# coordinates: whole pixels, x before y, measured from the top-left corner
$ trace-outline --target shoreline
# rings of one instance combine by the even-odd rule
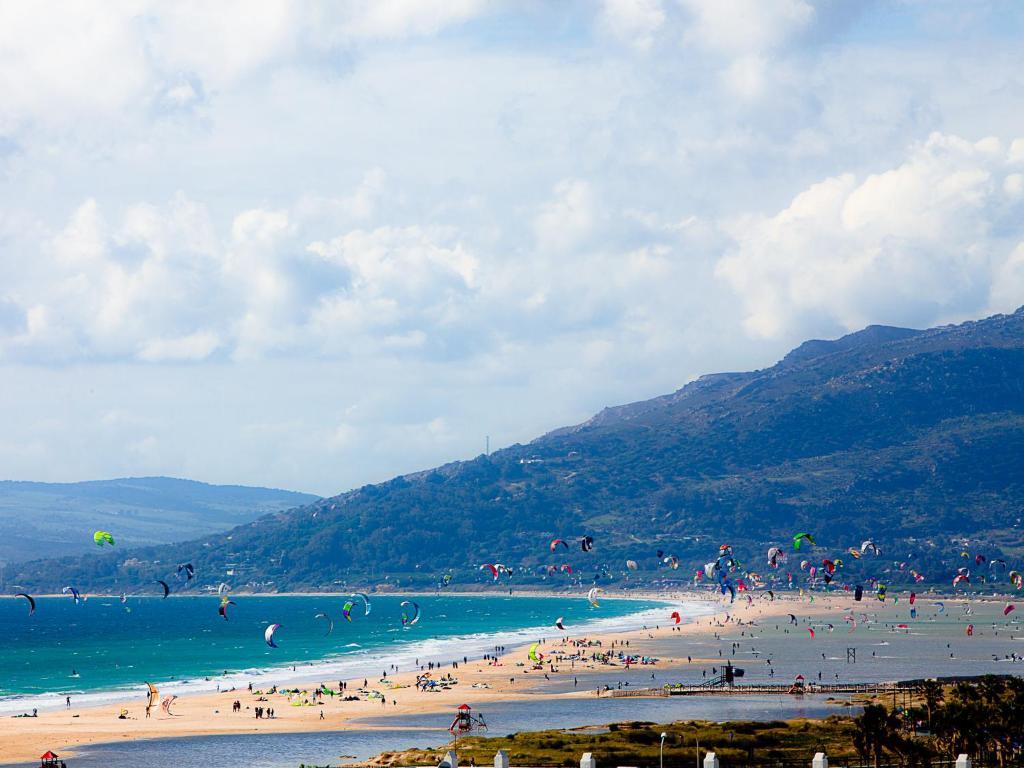
[[[443,730],[456,706],[468,702],[475,708],[526,700],[540,705],[595,696],[594,684],[615,683],[624,673],[639,678],[647,674],[637,665],[631,673],[619,663],[576,661],[579,666],[564,670],[554,655],[573,652],[564,639],[599,641],[606,652],[616,644],[633,642],[629,649],[653,649],[659,661],[653,670],[685,666],[691,653],[695,664],[720,663],[721,658],[707,655],[709,636],[749,628],[796,612],[806,621],[840,621],[835,614],[853,609],[892,613],[903,609],[890,601],[885,604],[855,603],[849,594],[819,595],[812,604],[805,596],[782,594],[772,602],[761,600],[725,603],[716,594],[681,592],[650,595],[646,598],[669,607],[682,601],[705,610],[694,612],[683,625],[669,626],[667,612],[659,618],[646,612],[616,618],[620,620],[650,615],[647,628],[577,631],[572,627],[552,639],[553,627],[543,627],[546,639],[539,650],[560,668],[552,671],[552,679],[572,682],[575,673],[592,678],[583,690],[543,691],[549,669],[532,670],[526,662],[527,642],[523,637],[503,651],[495,664],[477,659],[463,663],[463,652],[445,651],[444,661],[433,670],[434,679],[451,673],[459,684],[426,694],[413,687],[420,670],[407,668],[382,678],[368,676],[359,701],[341,701],[340,695],[312,703],[313,685],[298,683],[301,694],[261,693],[260,688],[289,686],[299,675],[286,673],[275,679],[261,678],[250,695],[247,688],[184,695],[175,702],[172,716],[156,710],[151,719],[143,719],[143,695],[95,706],[39,713],[38,718],[3,718],[9,727],[0,726],[0,751],[5,762],[26,762],[49,748],[63,755],[80,746],[147,739],[184,738],[193,736],[322,732],[411,730],[407,725],[359,722],[406,715],[438,714],[437,730]],[[333,688],[337,680],[311,668],[302,681],[327,682]],[[255,719],[252,711],[257,705],[275,708],[275,719]],[[363,682],[361,673],[357,679],[348,678],[348,693],[353,695]],[[229,710],[236,699],[244,711],[234,715]],[[121,708],[129,710],[126,720],[116,719]],[[944,599],[953,603],[963,598],[949,597]]]
[[[553,625],[532,625],[514,629],[438,637],[425,637],[411,641],[402,647],[378,647],[328,655],[318,659],[282,663],[272,666],[235,669],[223,674],[200,675],[174,680],[151,679],[163,693],[181,697],[211,693],[250,682],[264,684],[269,680],[281,686],[305,685],[325,679],[353,679],[353,668],[375,670],[393,663],[411,665],[416,658],[436,662],[441,651],[430,646],[434,644],[455,645],[459,656],[477,656],[491,651],[495,645],[524,646],[538,638],[559,632]],[[74,690],[70,687],[57,691],[33,693],[13,693],[0,696],[0,719],[25,712],[35,708],[42,712],[64,708],[65,697],[69,695],[84,708],[100,707],[123,702],[131,696],[140,696],[146,682],[140,679],[131,683],[83,691]],[[586,634],[616,634],[637,629],[661,616],[660,609],[648,609],[612,617],[594,617],[572,630]],[[649,595],[644,598],[613,596],[609,600],[659,603],[664,606],[682,604],[694,609],[694,616],[709,614],[703,607],[706,601],[694,598],[683,602],[662,596]],[[518,595],[525,599],[578,597],[578,594]],[[446,593],[454,597],[482,597],[478,594]],[[406,593],[410,596],[423,596],[423,593]],[[303,597],[307,595],[285,595],[280,597]]]
[[[247,676],[253,683],[253,694],[241,686],[218,692],[212,690],[179,695],[171,716],[155,708],[150,720],[143,717],[145,698],[140,691],[130,698],[122,692],[101,703],[42,711],[35,717],[0,716],[0,765],[30,761],[49,748],[63,756],[74,754],[75,747],[137,739],[181,738],[219,734],[408,729],[381,725],[366,725],[355,721],[369,717],[450,712],[465,700],[489,702],[594,696],[593,690],[564,694],[537,693],[517,663],[524,661],[530,642],[522,637],[508,645],[495,664],[475,657],[463,664],[461,646],[458,652],[458,670],[450,667],[454,652],[445,652],[444,666],[435,664],[434,676],[451,673],[460,681],[457,686],[435,693],[421,693],[414,687],[419,668],[392,673],[384,686],[376,672],[366,690],[386,691],[386,707],[376,699],[342,702],[339,695],[325,705],[295,705],[282,693],[266,695],[267,702],[257,702],[270,687],[305,689],[307,699],[317,683],[328,681],[333,688],[339,680],[321,670],[284,670],[274,678]],[[660,629],[643,629],[645,616],[653,627],[654,611],[645,611],[609,620],[632,622],[630,627],[560,632],[561,637],[585,638],[610,646],[611,642],[656,633],[668,636],[667,616],[662,617]],[[712,631],[715,621],[728,611],[717,601],[690,595],[686,602],[698,610],[677,628],[683,632],[700,627],[706,632]],[[253,706],[274,706],[276,716],[273,720],[252,718]],[[544,627],[546,639],[542,649],[555,646],[557,629]],[[362,687],[362,675],[345,679],[350,694]],[[646,598],[666,605],[679,606],[679,601],[663,595]],[[242,714],[231,714],[230,707],[237,698],[244,706]],[[488,644],[484,654],[492,650],[494,634],[480,639]],[[117,713],[126,709],[129,714],[126,720],[118,720]],[[379,662],[361,658],[361,665]],[[320,710],[330,713],[320,721]],[[518,679],[512,684],[507,674]],[[19,711],[26,709],[21,701]]]

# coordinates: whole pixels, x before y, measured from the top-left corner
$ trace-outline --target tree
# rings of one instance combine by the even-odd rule
[[[878,768],[885,748],[894,742],[894,738],[897,734],[894,716],[889,713],[883,705],[869,704],[865,706],[863,714],[854,719],[857,729],[853,738],[855,750],[864,758],[871,758],[874,766]]]

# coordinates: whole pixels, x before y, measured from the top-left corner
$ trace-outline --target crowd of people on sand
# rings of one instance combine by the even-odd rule
[[[409,672],[416,672],[413,684],[396,681],[395,676],[401,672],[394,663],[381,670],[381,676],[373,687],[365,677],[354,692],[347,681],[339,680],[335,689],[325,682],[309,688],[279,689],[276,685],[260,691],[249,682],[247,689],[256,706],[243,705],[242,699],[234,698],[230,712],[237,714],[251,709],[256,720],[274,720],[275,712],[269,697],[282,695],[292,707],[321,707],[318,718],[325,719],[323,706],[328,702],[380,701],[381,707],[398,706],[397,700],[386,695],[387,690],[410,687],[421,693],[445,691],[460,684],[455,672],[470,662],[468,656],[444,662],[416,659]],[[636,667],[657,667],[662,660],[632,646],[629,638],[610,640],[564,636],[549,644],[545,637],[540,639],[543,654],[529,661],[509,661],[506,646],[496,646],[480,658],[487,667],[509,664],[521,669],[523,674],[541,673],[546,680],[557,674],[569,673],[575,689],[579,684],[578,673],[583,670],[598,671],[611,667],[628,671]],[[725,656],[750,655],[756,658],[762,654],[753,643],[755,622],[744,622],[735,617],[709,619],[714,639],[724,642],[728,639],[729,645],[715,650],[724,664],[710,664],[701,671],[701,677],[716,676],[724,671]],[[632,678],[606,682],[597,687],[597,695],[637,684],[636,676]],[[719,632],[727,627],[741,629],[739,639],[729,639]],[[775,676],[771,658],[765,658],[769,677]],[[652,637],[650,628],[644,627],[639,637]],[[509,686],[516,686],[516,675],[508,677]],[[694,658],[685,656],[686,664],[694,664]],[[490,687],[478,681],[473,688]],[[236,688],[222,690],[218,692],[232,694]],[[657,680],[656,671],[651,671],[650,680]],[[72,705],[68,696],[65,705]],[[675,632],[683,627],[671,627]]]

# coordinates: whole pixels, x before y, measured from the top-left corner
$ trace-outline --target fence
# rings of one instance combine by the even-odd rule
[[[929,768],[982,768],[982,766],[974,766],[967,754],[962,754],[954,761],[934,761],[929,764]],[[852,760],[841,758],[831,768],[848,768],[870,766],[874,768],[899,768],[895,765],[881,764],[875,767],[873,763],[858,757]],[[716,752],[707,752],[702,761],[698,760],[695,768],[721,768]],[[456,751],[450,749],[439,764],[437,768],[460,768]],[[509,755],[506,750],[499,750],[494,757],[494,768],[511,768]],[[830,764],[828,756],[821,751],[814,755],[809,768],[829,768]],[[580,768],[599,768],[593,753],[584,753],[579,762]],[[807,762],[787,764],[793,768],[807,768]],[[676,758],[669,763],[672,768],[680,764]],[[659,757],[659,768],[664,768],[664,760]],[[784,764],[764,763],[767,766]],[[617,768],[612,765],[604,768]]]

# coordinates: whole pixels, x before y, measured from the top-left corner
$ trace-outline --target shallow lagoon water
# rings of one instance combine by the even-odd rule
[[[973,676],[987,674],[1024,674],[1024,631],[1013,613],[1004,618],[1002,602],[973,602],[970,615],[964,613],[963,605],[950,600],[941,614],[932,599],[917,599],[917,618],[910,619],[910,605],[905,599],[880,611],[876,602],[849,603],[830,611],[830,618],[809,621],[801,603],[791,604],[798,625],[791,625],[787,617],[760,620],[740,606],[734,615],[744,621],[755,620],[756,626],[737,626],[731,622],[717,629],[719,637],[708,636],[651,641],[637,640],[632,644],[642,652],[680,657],[693,656],[695,663],[674,669],[671,674],[657,670],[658,682],[699,682],[728,660],[745,670],[745,682],[790,682],[800,673],[809,681],[836,682],[850,683],[904,680],[950,676]],[[858,627],[851,632],[843,616],[854,615]],[[974,625],[974,636],[966,636],[967,625]],[[854,652],[848,661],[847,648]],[[812,639],[808,628],[816,630]]]
[[[296,768],[300,765],[337,765],[344,762],[352,762],[351,756],[361,760],[387,750],[428,747],[444,743],[449,734],[444,729],[437,731],[382,731],[319,733],[264,734],[211,736],[177,739],[158,739],[83,747],[67,763],[72,768],[136,768],[140,766],[188,768]],[[17,768],[38,768],[38,761],[18,765]]]
[[[856,714],[860,708],[843,707],[827,702],[824,696],[787,697],[737,696],[645,698],[574,698],[556,702],[514,701],[488,704],[484,709],[474,708],[475,713],[484,715],[490,735],[504,735],[522,731],[553,729],[568,729],[627,721],[671,722],[678,720],[778,720],[794,718],[819,718],[834,714]],[[435,713],[392,717],[364,718],[355,722],[371,726],[414,727],[433,727],[446,718]]]
[[[384,718],[366,718],[357,722],[370,727],[385,727],[389,730],[346,731],[330,733],[232,735],[150,740],[85,747],[79,750],[70,764],[76,768],[136,768],[140,765],[162,766],[171,765],[180,768],[296,768],[300,763],[322,765],[352,761],[339,757],[346,754],[362,760],[384,751],[441,746],[451,738],[445,729],[452,719],[450,714],[434,713]],[[858,709],[840,708],[818,696],[799,699],[737,698],[591,699],[538,703],[519,701],[491,704],[478,711],[484,715],[493,736],[528,730],[567,729],[626,720],[646,720],[661,722],[681,719],[764,720],[824,716],[838,712],[857,713]]]

